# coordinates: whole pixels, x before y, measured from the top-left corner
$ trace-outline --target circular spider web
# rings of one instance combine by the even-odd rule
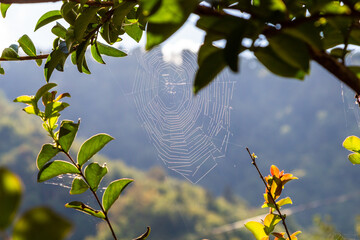
[[[141,122],[147,133],[151,142],[156,149],[158,156],[168,168],[180,174],[193,183],[197,183],[216,166],[218,161],[225,156],[230,132],[230,103],[233,92],[234,83],[223,76],[219,77],[197,95],[193,95],[192,89],[194,76],[197,68],[196,55],[188,51],[182,52],[182,64],[175,64],[164,61],[160,50],[155,49],[138,57],[139,66],[131,94],[134,98],[135,103]]]

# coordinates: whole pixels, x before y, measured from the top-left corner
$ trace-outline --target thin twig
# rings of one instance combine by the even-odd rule
[[[107,215],[107,213],[103,207],[103,206],[100,201],[100,200],[95,191],[91,188],[89,183],[86,178],[83,172],[82,171],[81,166],[78,165],[73,159],[70,154],[62,150],[62,151],[70,160],[73,164],[80,172],[80,174],[83,179],[89,187],[90,190],[94,196],[103,213],[105,217],[105,221],[106,221],[109,227],[114,238],[114,240],[117,240],[117,238],[110,221]]]
[[[276,211],[277,211],[281,219],[287,234],[289,238],[289,240],[291,240],[291,237],[289,232],[285,221],[285,217],[281,212],[279,207],[276,203],[274,198],[271,193],[271,190],[267,183],[266,183],[265,179],[259,169],[256,163],[255,158],[256,157],[253,157],[249,149],[249,148],[246,147],[246,149],[249,154],[251,159],[252,159],[252,163],[255,167],[266,188],[269,193],[268,196],[270,196],[272,202],[274,203]]]
[[[16,58],[11,59],[5,58],[0,58],[0,61],[23,61],[32,60],[45,59],[50,55],[48,54],[41,54],[43,55],[29,56],[23,56]]]

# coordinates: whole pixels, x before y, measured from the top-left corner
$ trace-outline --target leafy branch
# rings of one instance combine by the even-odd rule
[[[76,174],[72,184],[70,194],[81,194],[89,189],[100,207],[99,211],[79,201],[74,201],[66,204],[65,207],[74,209],[106,221],[114,239],[118,240],[108,217],[108,212],[112,205],[119,197],[122,192],[133,180],[125,178],[116,180],[110,183],[106,188],[103,194],[101,202],[97,194],[97,190],[102,180],[108,171],[106,164],[102,166],[95,162],[89,163],[87,162],[104,147],[108,143],[114,139],[106,134],[98,134],[91,137],[82,144],[75,160],[70,156],[70,149],[75,138],[81,121],[76,123],[72,121],[66,120],[61,121],[60,126],[58,131],[58,121],[60,114],[70,104],[60,101],[66,97],[70,97],[70,94],[64,93],[58,96],[56,91],[49,91],[57,85],[54,83],[47,83],[39,89],[34,96],[25,95],[17,97],[14,101],[24,103],[28,106],[23,109],[26,113],[37,115],[43,122],[43,127],[47,132],[54,142],[43,145],[39,153],[36,161],[39,172],[37,178],[39,182],[43,182],[60,175],[67,174]],[[63,153],[67,157],[69,161],[58,160],[50,161],[59,153]],[[148,229],[141,239],[146,239],[150,232],[149,227]],[[44,111],[39,107],[38,102],[42,100]]]
[[[266,192],[264,195],[265,202],[262,207],[269,207],[270,213],[264,218],[263,224],[256,222],[251,221],[244,225],[253,233],[257,240],[269,240],[269,234],[273,235],[279,240],[285,240],[284,233],[273,232],[277,223],[281,220],[286,232],[288,237],[287,240],[295,240],[298,238],[295,236],[301,232],[298,231],[292,234],[291,235],[289,231],[285,221],[286,216],[281,213],[280,209],[282,205],[289,204],[293,204],[289,197],[276,201],[280,196],[282,190],[287,182],[297,178],[290,174],[284,174],[284,171],[280,172],[276,166],[272,165],[270,170],[271,176],[264,177],[258,167],[256,161],[257,156],[253,153],[252,155],[247,147],[246,149],[252,161],[252,163],[255,167],[261,179],[265,186]],[[273,214],[273,209],[276,210],[277,214]]]

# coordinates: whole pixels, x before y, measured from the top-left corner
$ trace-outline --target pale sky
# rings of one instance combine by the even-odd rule
[[[8,10],[6,19],[0,18],[0,50],[12,44],[17,43],[17,41],[23,34],[27,34],[33,41],[37,49],[46,52],[52,47],[52,42],[55,37],[51,32],[51,28],[53,27],[55,22],[41,28],[34,32],[34,28],[38,19],[47,11],[59,9],[61,5],[61,1],[56,3],[34,4],[13,4]],[[163,44],[164,48],[163,49],[165,56],[169,57],[179,52],[184,48],[196,51],[202,41],[204,34],[203,32],[195,27],[194,26],[196,22],[196,16],[192,16],[188,21],[183,28],[178,31],[174,36],[169,39]],[[130,50],[131,48],[139,45],[134,40],[124,38],[121,48]],[[144,35],[140,44],[144,47],[145,41],[145,37]],[[66,26],[66,23],[60,22]]]

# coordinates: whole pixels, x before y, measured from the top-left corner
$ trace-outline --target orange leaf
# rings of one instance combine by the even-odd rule
[[[272,176],[276,176],[276,177],[280,178],[279,173],[280,175],[280,172],[278,168],[274,165],[272,165],[270,169],[270,172]]]

